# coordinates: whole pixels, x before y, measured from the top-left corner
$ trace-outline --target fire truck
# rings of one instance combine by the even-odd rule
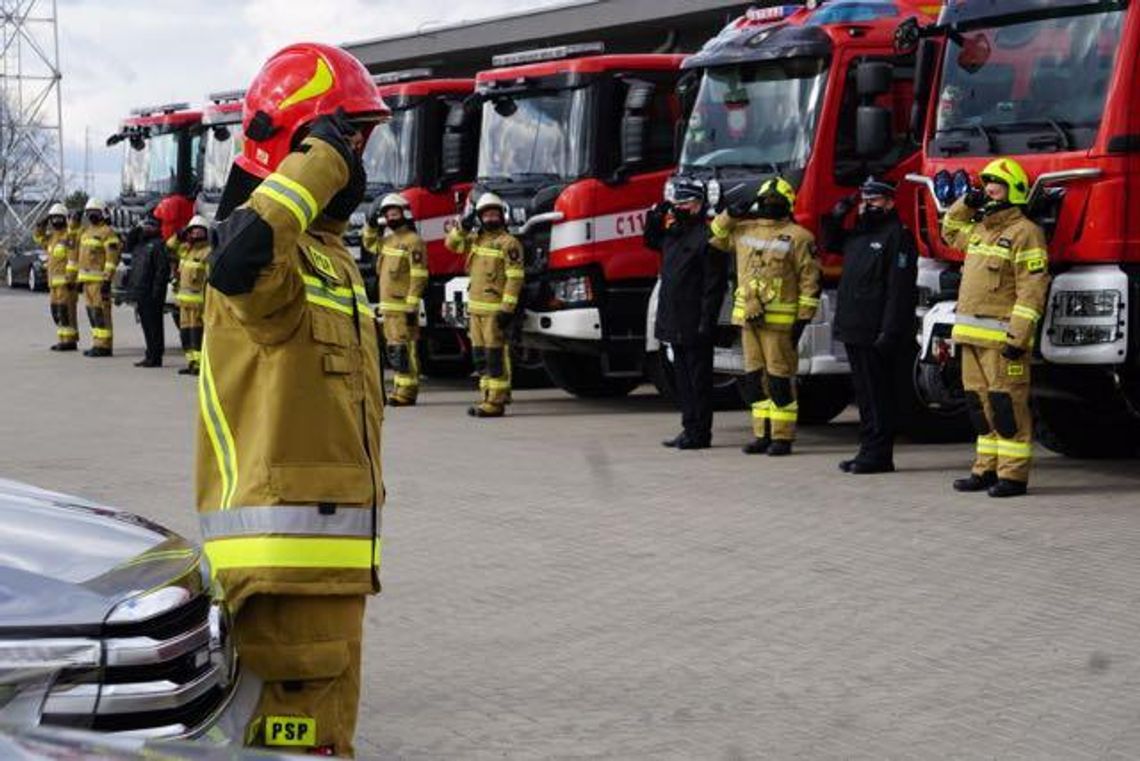
[[[423,363],[428,374],[469,366],[469,351],[462,331],[444,320],[444,292],[447,281],[463,272],[463,261],[445,249],[443,242],[448,230],[457,223],[459,201],[470,189],[475,173],[478,121],[464,119],[465,102],[475,89],[473,79],[434,79],[430,67],[384,73],[374,77],[379,92],[393,113],[391,119],[374,130],[363,155],[368,184],[364,203],[350,221],[346,237],[348,244],[359,248],[366,213],[375,200],[390,192],[399,192],[408,200],[418,230],[427,245],[428,267],[431,275],[424,297]],[[373,256],[364,253],[360,254],[374,270]]]
[[[120,195],[112,205],[111,223],[128,243],[133,239],[132,233],[148,205],[157,204],[163,219],[163,234],[168,236],[185,225],[194,214],[194,202],[200,183],[197,158],[201,134],[202,112],[190,108],[187,102],[134,109],[118,130],[106,140],[108,147],[125,142]],[[130,257],[128,244],[111,288],[116,302],[127,300],[125,281],[129,271]]]
[[[682,55],[605,55],[602,43],[584,43],[494,56],[493,69],[477,74],[475,96],[469,101],[466,119],[481,117],[477,181],[466,203],[470,205],[484,192],[492,191],[505,199],[510,227],[525,245],[527,277],[523,300],[522,347],[540,362],[555,384],[576,396],[624,396],[644,380],[645,313],[659,267],[658,255],[642,245],[645,211],[659,200],[675,159],[674,142],[680,113],[675,87]],[[453,298],[462,298],[463,280],[448,284]]]
[[[798,188],[795,221],[820,236],[820,221],[840,199],[852,195],[869,174],[898,181],[918,166],[920,145],[909,129],[914,98],[915,53],[897,49],[896,34],[903,23],[934,22],[940,3],[924,0],[837,0],[751,9],[685,61],[679,91],[688,117],[677,172],[666,189],[667,195],[678,180],[704,184],[714,213],[729,194],[754,193],[764,179],[780,174]],[[842,267],[840,252],[821,250],[824,286],[819,313],[800,341],[800,413],[803,422],[824,422],[839,414],[851,400],[850,371],[843,346],[832,339],[831,323],[836,307],[836,283]],[[715,358],[718,402],[722,405],[739,404],[734,378],[744,372],[739,332],[730,325],[731,285],[718,332]],[[960,431],[962,425],[956,410],[932,410],[907,402],[905,418],[917,433]],[[652,308],[646,350],[655,381],[667,395],[671,389],[672,368],[669,352],[653,339]],[[899,204],[905,216],[916,193],[913,187],[901,182]],[[946,421],[930,419],[936,412],[948,412]],[[907,361],[902,368],[909,375],[915,363]]]
[[[1041,443],[1056,451],[1078,457],[1135,454],[1140,438],[1140,224],[1140,74],[1140,8],[1123,0],[956,0],[948,4],[936,25],[921,30],[917,90],[929,103],[923,116],[925,143],[922,168],[909,178],[922,190],[916,202],[921,242],[931,257],[919,275],[927,311],[921,334],[922,357],[927,368],[921,390],[932,403],[950,404],[961,398],[960,374],[951,334],[963,253],[946,247],[939,237],[939,221],[947,207],[974,183],[981,168],[998,156],[1014,158],[1024,166],[1032,180],[1028,213],[1047,231],[1052,284],[1035,351],[1034,402]]]
[[[243,140],[242,115],[244,90],[234,90],[208,94],[209,104],[204,108],[202,121],[203,133],[199,155],[201,184],[197,200],[197,211],[208,219],[213,220],[234,160],[241,152]]]

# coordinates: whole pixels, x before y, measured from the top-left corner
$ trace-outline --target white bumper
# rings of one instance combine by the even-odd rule
[[[540,312],[526,311],[523,323],[523,332],[545,337],[583,341],[602,341],[601,313],[595,306],[549,312]]]

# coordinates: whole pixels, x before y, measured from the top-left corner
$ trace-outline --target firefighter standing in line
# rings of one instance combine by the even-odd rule
[[[943,221],[942,232],[947,244],[966,252],[952,338],[961,349],[962,373],[969,414],[978,434],[976,459],[970,476],[954,482],[954,489],[963,492],[987,491],[995,499],[1026,494],[1032,455],[1032,418],[1029,405],[1031,354],[1050,283],[1046,238],[1041,228],[1025,216],[1024,207],[1028,203],[1029,177],[1017,162],[1006,158],[993,161],[980,174],[984,187],[971,189],[950,208]]]
[[[211,250],[208,238],[208,223],[201,215],[195,215],[189,222],[183,232],[178,247],[176,300],[179,310],[179,326],[181,343],[187,360],[187,366],[177,372],[181,375],[200,375],[200,358],[203,335],[202,315],[204,306],[207,260]]]
[[[75,235],[69,228],[68,211],[63,204],[55,203],[49,210],[44,222],[34,232],[34,240],[48,255],[47,271],[50,291],[50,312],[56,327],[57,343],[51,346],[51,351],[76,351],[78,336],[76,306],[75,265],[77,254]]]
[[[381,199],[367,219],[362,242],[364,249],[377,256],[380,306],[388,361],[394,372],[394,387],[388,397],[388,405],[398,407],[415,405],[418,395],[420,367],[418,353],[419,326],[418,322],[420,302],[429,277],[426,260],[426,244],[416,230],[410,217],[410,205],[402,195],[392,192]],[[381,233],[386,226],[387,234]]]
[[[844,229],[844,220],[856,203],[853,199],[842,199],[823,221],[824,239],[829,250],[843,252],[843,270],[838,289],[838,305],[833,324],[835,339],[843,342],[851,365],[853,383],[860,416],[860,444],[857,456],[839,463],[840,470],[854,474],[893,473],[896,408],[900,397],[898,363],[908,340],[913,343],[917,292],[917,249],[913,234],[903,225],[894,206],[895,185],[870,177],[860,187],[858,218],[853,229]]]
[[[727,209],[711,222],[712,246],[727,253],[735,253],[737,280],[732,321],[741,328],[745,370],[741,383],[746,399],[751,405],[755,439],[742,449],[746,454],[791,455],[798,416],[795,376],[798,370],[798,342],[819,306],[820,272],[813,235],[791,219],[796,197],[792,184],[779,177],[764,181],[755,197],[736,202],[729,200]]]
[[[91,325],[93,340],[92,348],[83,353],[89,357],[111,357],[113,352],[111,281],[120,258],[122,245],[119,237],[106,221],[106,205],[98,199],[89,199],[85,206],[84,213],[88,224],[79,232],[78,283],[83,290],[88,318]]]
[[[472,212],[464,217],[459,228],[451,229],[444,243],[449,250],[466,256],[466,269],[470,277],[468,307],[469,331],[475,368],[480,378],[481,402],[467,411],[474,417],[501,417],[510,401],[511,386],[509,337],[525,275],[522,244],[505,229],[505,203],[496,195],[487,191],[478,200]]]
[[[214,587],[234,617],[234,641],[246,672],[262,682],[260,701],[246,733],[246,744],[306,753],[351,756],[358,711],[364,610],[367,595],[379,591],[380,513],[384,493],[380,463],[383,399],[377,326],[357,265],[341,240],[348,219],[363,199],[367,180],[360,156],[372,128],[389,114],[367,70],[352,55],[332,46],[304,42],[273,54],[247,89],[243,112],[244,146],[231,171],[219,207],[214,253],[210,257],[199,384],[196,500]]]

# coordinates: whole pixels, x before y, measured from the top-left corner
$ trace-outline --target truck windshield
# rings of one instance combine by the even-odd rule
[[[1049,18],[965,32],[962,40],[948,42],[937,111],[935,147],[949,154],[990,154],[1084,150],[1092,146],[1101,121],[1124,19],[1124,11],[1114,10],[1081,15]]]
[[[388,186],[396,188],[405,188],[414,184],[416,176],[417,153],[417,134],[421,120],[422,109],[412,107],[394,110],[390,120],[377,126],[373,131],[364,152],[363,161],[369,186]]]
[[[579,89],[527,94],[485,103],[479,152],[478,176],[482,179],[504,178],[509,179],[544,176],[568,179],[584,176],[588,171],[587,148],[587,115],[589,99],[587,89]]]
[[[164,195],[177,191],[178,186],[177,179],[179,151],[179,133],[169,132],[150,136],[148,140],[146,180],[144,191]]]
[[[211,196],[220,195],[224,189],[233,161],[240,153],[243,141],[242,125],[238,124],[217,125],[206,129],[204,136],[205,143],[203,173],[203,192]]]
[[[124,152],[122,170],[122,195],[129,196],[140,194],[146,191],[149,156],[149,141],[145,142],[141,149],[137,149],[131,146],[129,141],[124,141]]]
[[[777,61],[754,63],[710,69],[704,75],[687,128],[680,162],[683,167],[736,168],[756,168],[784,172],[803,168],[811,154],[813,138],[825,89],[828,61],[818,58],[794,58]]]

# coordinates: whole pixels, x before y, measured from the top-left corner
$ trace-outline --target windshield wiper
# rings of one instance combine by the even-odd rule
[[[1024,120],[1006,123],[1001,126],[1004,128],[1019,129],[1023,129],[1027,128],[1032,129],[1047,128],[1051,129],[1060,141],[1060,147],[1064,150],[1072,150],[1075,146],[1075,142],[1066,129],[1054,119],[1045,117],[1047,118]]]
[[[560,175],[554,172],[516,172],[511,178],[517,180],[536,179],[558,179]]]
[[[498,183],[502,182],[509,183],[515,182],[512,177],[505,175],[489,175],[485,176],[479,176],[476,182],[483,183],[489,182],[494,183]]]
[[[991,153],[996,153],[996,145],[992,134],[986,127],[981,124],[974,124],[972,125],[963,125],[944,128],[936,130],[936,135],[958,132],[974,132],[979,134],[985,139],[987,146],[987,150]]]

